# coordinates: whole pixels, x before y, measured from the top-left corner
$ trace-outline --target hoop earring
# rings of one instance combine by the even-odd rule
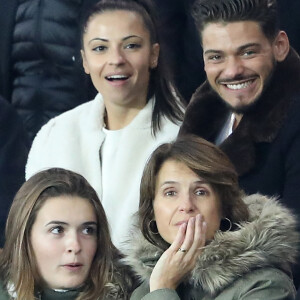
[[[227,218],[223,218],[221,221],[220,226],[221,231],[222,231],[226,232],[231,230],[232,228],[232,223],[230,219],[226,217]]]
[[[156,225],[156,221],[152,219],[148,224],[148,228],[149,232],[153,234],[154,235],[160,234],[159,233]],[[156,230],[158,231],[156,232],[155,232],[150,228],[152,227],[155,226]],[[153,221],[154,223],[152,223]],[[155,225],[153,224],[155,223]]]

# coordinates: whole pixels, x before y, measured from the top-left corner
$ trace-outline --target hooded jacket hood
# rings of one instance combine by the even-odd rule
[[[188,279],[189,283],[195,286],[200,285],[205,292],[211,295],[215,295],[224,289],[240,277],[256,269],[270,267],[279,269],[290,275],[290,270],[291,266],[296,260],[299,235],[296,229],[296,217],[275,198],[270,198],[257,194],[245,197],[244,200],[248,207],[250,215],[249,221],[239,224],[237,230],[224,232],[218,231],[215,235],[213,241],[205,247]],[[151,273],[157,261],[164,251],[147,241],[140,232],[133,233],[127,248],[128,255],[125,259],[126,263],[130,265],[142,281],[149,281]]]

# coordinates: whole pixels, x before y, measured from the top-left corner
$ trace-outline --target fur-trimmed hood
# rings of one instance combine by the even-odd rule
[[[297,53],[291,48],[287,57],[284,61],[277,64],[270,83],[261,96],[254,109],[244,114],[242,119],[238,126],[234,131],[219,147],[226,153],[233,163],[239,175],[243,175],[252,169],[256,162],[255,143],[265,142],[270,143],[275,139],[286,118],[290,105],[293,101],[300,100],[300,59]],[[197,89],[186,111],[184,120],[179,135],[188,133],[198,135],[209,141],[214,143],[219,133],[231,111],[206,80],[204,84]]]
[[[274,198],[270,198],[257,194],[245,197],[244,200],[249,209],[250,215],[249,221],[238,225],[238,229],[234,231],[223,232],[219,231],[215,234],[213,241],[207,245],[199,257],[198,261],[188,280],[194,286],[201,286],[204,291],[212,296],[223,290],[237,279],[255,269],[261,268],[272,267],[279,269],[290,275],[290,267],[296,260],[299,235],[296,229],[296,217],[292,215],[290,211],[284,207]],[[133,269],[142,280],[148,282],[153,268],[160,257],[163,251],[150,243],[143,237],[139,230],[134,231],[128,244],[126,261]]]

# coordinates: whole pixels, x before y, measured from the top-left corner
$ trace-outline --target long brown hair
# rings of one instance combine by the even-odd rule
[[[30,239],[31,230],[39,211],[47,199],[64,195],[77,196],[87,200],[93,207],[96,215],[98,227],[97,238],[97,250],[90,269],[89,275],[85,283],[83,292],[78,296],[77,300],[89,300],[102,299],[105,294],[114,294],[115,299],[126,299],[127,290],[129,290],[131,285],[130,276],[127,279],[125,267],[123,268],[119,262],[121,255],[112,243],[109,232],[108,222],[105,213],[98,197],[95,191],[85,179],[79,174],[60,168],[53,168],[38,173],[25,182],[16,195],[9,213],[6,226],[6,241],[2,252],[0,255],[0,276],[5,286],[12,285],[19,299],[34,300],[34,294],[43,288],[43,280],[39,274]]]
[[[153,234],[153,229],[148,227],[150,223],[154,218],[153,201],[155,197],[156,183],[157,176],[164,162],[168,160],[175,160],[184,164],[200,177],[210,184],[220,200],[221,204],[223,217],[229,218],[232,222],[237,223],[247,220],[249,216],[247,207],[242,200],[243,193],[240,189],[238,183],[238,176],[233,166],[225,154],[215,145],[199,137],[191,135],[185,135],[180,137],[172,143],[167,143],[160,146],[154,151],[147,164],[144,170],[141,182],[140,194],[139,219],[139,226],[146,239],[155,245],[164,249],[168,246],[159,234]]]

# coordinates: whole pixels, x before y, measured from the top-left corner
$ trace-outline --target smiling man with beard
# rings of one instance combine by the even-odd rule
[[[238,173],[240,186],[244,189],[247,194],[258,193],[279,196],[283,202],[299,214],[300,210],[299,198],[300,190],[300,56],[290,47],[287,34],[279,29],[278,10],[276,0],[197,0],[194,5],[193,14],[202,43],[204,63],[207,79],[196,91],[186,112],[184,121],[179,134],[192,133],[202,137],[218,145],[229,157],[235,166]]]

